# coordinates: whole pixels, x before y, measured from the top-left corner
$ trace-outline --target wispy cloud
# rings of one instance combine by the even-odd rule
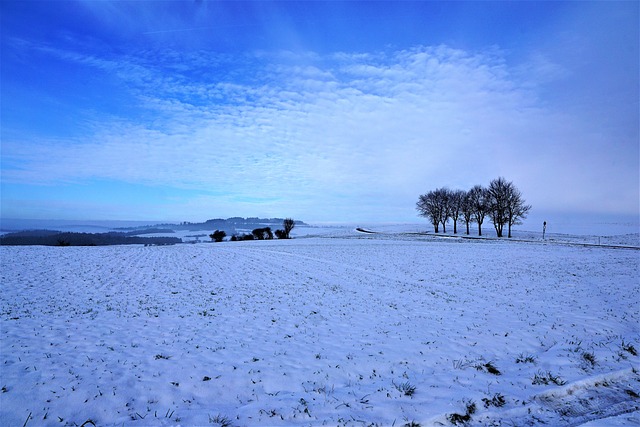
[[[569,112],[559,111],[542,99],[535,81],[541,85],[562,75],[562,67],[538,54],[527,63],[508,67],[504,54],[498,50],[471,53],[441,45],[386,52],[363,54],[342,53],[329,55],[286,52],[231,56],[205,52],[179,53],[169,50],[103,57],[41,46],[41,52],[102,72],[117,75],[124,89],[135,95],[142,120],[97,115],[91,133],[76,139],[30,141],[26,150],[22,140],[3,141],[3,181],[10,183],[52,184],[102,179],[203,191],[203,196],[191,203],[198,206],[229,202],[244,205],[260,204],[264,210],[296,207],[301,215],[320,219],[355,218],[375,219],[381,202],[398,208],[387,210],[387,220],[402,211],[411,213],[418,194],[442,185],[466,188],[503,174],[521,186],[530,202],[556,208],[584,205],[594,193],[605,198],[610,208],[625,209],[634,202],[633,190],[610,191],[624,181],[637,189],[637,160],[628,160],[629,152],[607,152],[607,134]],[[604,160],[621,165],[617,176],[603,176],[596,167]],[[361,206],[362,212],[353,212],[352,206]],[[563,186],[574,188],[569,192],[557,188]]]

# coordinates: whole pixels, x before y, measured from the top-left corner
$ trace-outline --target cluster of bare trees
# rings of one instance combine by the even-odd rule
[[[492,221],[498,237],[503,237],[503,229],[506,224],[508,228],[508,237],[511,238],[511,228],[525,218],[532,206],[526,204],[521,193],[512,182],[508,182],[505,178],[500,177],[491,181],[488,188],[477,185],[467,191],[444,188],[437,189],[420,196],[416,206],[419,215],[428,218],[433,225],[435,233],[439,233],[439,228],[442,224],[442,231],[446,234],[446,224],[452,219],[455,235],[457,231],[457,221],[463,221],[466,225],[466,234],[470,233],[470,225],[473,221],[478,224],[478,234],[482,236],[482,224],[487,217]]]

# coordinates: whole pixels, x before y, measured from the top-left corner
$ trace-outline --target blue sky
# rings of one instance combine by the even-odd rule
[[[310,222],[335,221],[418,222],[414,206],[419,195],[441,186],[466,189],[502,176],[515,183],[537,214],[639,215],[639,2],[328,2],[92,1],[1,1],[1,114],[1,215],[5,218],[106,219],[193,221],[229,216],[294,217]]]

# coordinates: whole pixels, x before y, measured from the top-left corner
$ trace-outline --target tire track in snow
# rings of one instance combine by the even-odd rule
[[[565,427],[576,427],[590,422],[601,421],[611,418],[640,411],[640,374],[632,368],[588,378],[557,388],[534,395],[524,406],[514,409],[485,414],[473,421],[470,425],[502,425],[501,420],[509,419],[509,425],[520,425],[553,424]]]

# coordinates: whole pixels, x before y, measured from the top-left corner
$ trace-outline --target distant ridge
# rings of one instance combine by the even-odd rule
[[[215,229],[222,230],[233,233],[238,229],[250,229],[268,226],[274,228],[282,226],[284,218],[265,218],[251,217],[247,218],[239,217],[232,217],[225,219],[219,218],[206,220],[205,222],[195,223],[191,222],[171,223],[165,223],[153,225],[152,227],[164,229],[179,230],[196,231],[207,230],[214,231]],[[120,228],[117,230],[133,230],[149,228],[149,226],[141,226],[139,227],[126,227]],[[295,226],[308,226],[303,221],[295,220]]]

